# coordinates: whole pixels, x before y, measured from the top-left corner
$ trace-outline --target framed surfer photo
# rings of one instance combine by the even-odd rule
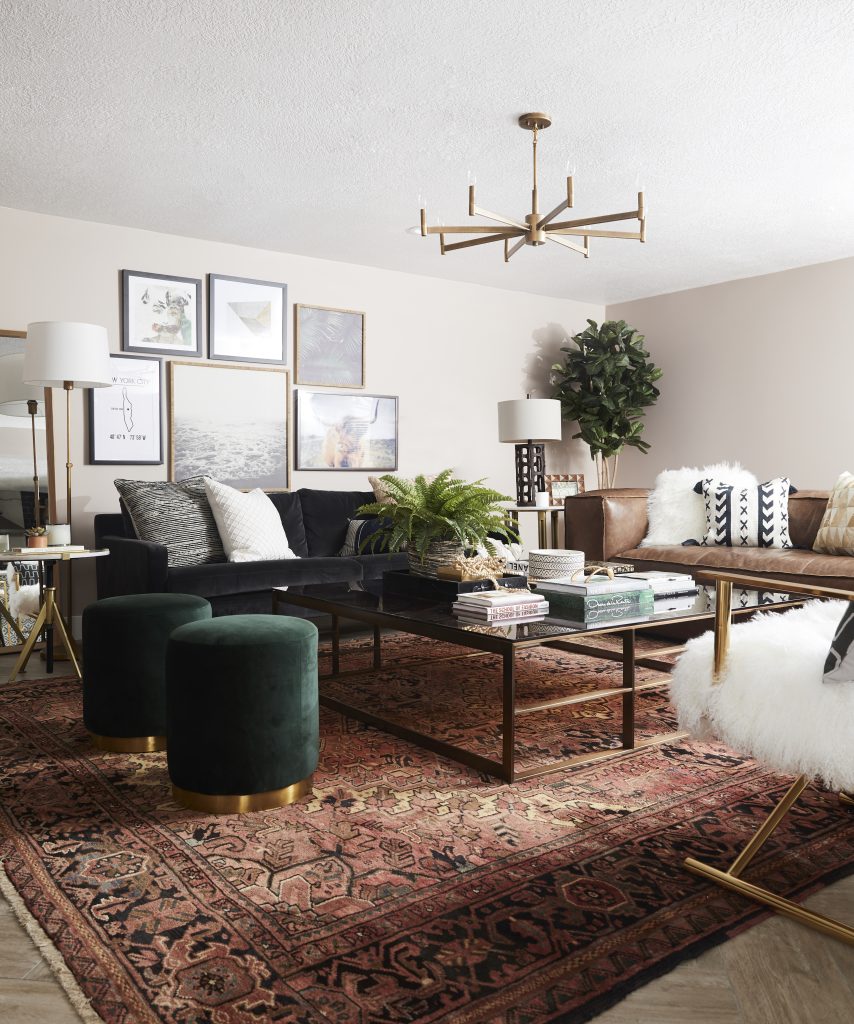
[[[136,465],[159,465],[163,463],[162,428],[162,401],[163,367],[162,360],[156,358],[121,355],[110,355],[111,386],[88,389],[89,464]]]

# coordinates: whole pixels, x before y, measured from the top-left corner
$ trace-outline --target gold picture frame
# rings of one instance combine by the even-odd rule
[[[292,465],[291,389],[288,368],[275,365],[245,365],[233,362],[171,360],[168,364],[168,418],[169,440],[168,476],[170,481],[205,474],[241,490],[289,491],[291,487]],[[259,401],[278,401],[277,391],[281,387],[281,407],[275,406],[272,417],[250,418]],[[255,475],[232,471],[242,457],[255,468]],[[235,404],[243,411],[230,420],[227,413],[230,404]],[[199,373],[206,374],[201,386],[194,388],[187,381],[198,380]],[[229,375],[253,373],[267,378],[240,378]],[[283,445],[278,447],[276,434],[279,429],[284,431]],[[176,416],[176,403],[179,414],[182,400],[186,402],[186,412]],[[258,460],[264,456],[272,460],[266,464]],[[183,400],[181,388],[187,388]]]
[[[550,507],[563,507],[564,498],[584,493],[585,483],[583,474],[546,474],[544,479],[550,500]]]
[[[299,303],[294,303],[294,383],[299,386],[341,388],[349,390],[366,388],[366,313],[358,310]],[[340,360],[338,366],[330,365],[329,355],[323,355],[323,338],[317,336],[335,329],[336,324],[323,323],[321,317],[316,327],[314,340],[304,344],[303,333],[309,325],[303,325],[304,315],[311,311],[324,314],[338,314],[339,318],[360,317],[361,325],[358,356],[346,362]],[[314,359],[303,351],[311,345],[315,347]],[[347,326],[345,322],[339,319],[338,331],[343,332]],[[358,366],[358,379],[353,370]]]

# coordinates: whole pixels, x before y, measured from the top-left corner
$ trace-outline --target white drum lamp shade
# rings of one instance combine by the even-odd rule
[[[23,378],[24,357],[22,353],[13,353],[0,358],[0,415],[23,417],[30,415],[27,404],[31,399],[41,405],[44,401],[44,392],[41,387],[24,383]]]
[[[561,439],[561,407],[559,401],[552,399],[533,399],[528,398],[498,402],[499,441],[505,443],[543,442]]]
[[[74,387],[85,388],[110,386],[111,380],[108,337],[105,327],[85,323],[48,321],[28,324],[23,376],[25,383],[60,388],[69,383]]]

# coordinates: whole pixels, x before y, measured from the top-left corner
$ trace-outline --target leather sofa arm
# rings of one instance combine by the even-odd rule
[[[168,572],[168,552],[165,546],[140,540],[113,536],[104,536],[101,540],[102,546],[110,550],[109,557],[97,559],[97,591],[99,599],[130,594],[165,592]]]
[[[648,490],[624,488],[592,491],[565,499],[565,546],[569,549],[581,550],[589,560],[608,560],[620,556],[624,551],[637,547],[646,535],[648,527],[647,508]]]

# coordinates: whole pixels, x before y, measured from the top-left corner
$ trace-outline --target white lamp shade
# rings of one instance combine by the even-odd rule
[[[522,443],[528,441],[541,442],[561,439],[561,407],[559,401],[552,399],[529,399],[523,399],[498,402],[499,441],[510,443]]]
[[[23,370],[24,358],[23,353],[12,353],[0,357],[0,415],[24,417],[29,415],[27,404],[28,400],[35,400],[39,405],[39,415],[43,416],[44,390],[36,385],[24,384],[23,379]]]
[[[24,382],[45,387],[63,387],[66,381],[83,388],[108,386],[112,383],[110,369],[108,336],[105,328],[92,324],[72,322],[36,322],[28,325],[24,359]]]

